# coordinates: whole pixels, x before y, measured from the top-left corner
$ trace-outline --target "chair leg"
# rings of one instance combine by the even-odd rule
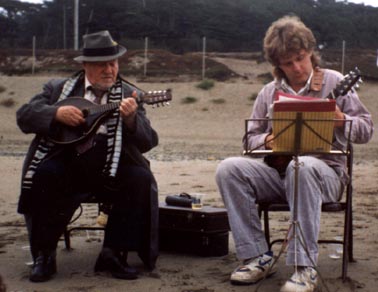
[[[264,230],[266,241],[269,247],[269,250],[271,250],[270,233],[269,218],[269,214],[268,210],[263,210],[264,220]]]
[[[347,277],[347,274],[349,259],[350,242],[349,241],[349,230],[345,230],[344,232],[343,243],[343,247],[342,266],[342,273],[341,278],[342,276],[342,280],[344,283]],[[347,225],[345,229],[349,229],[349,225],[348,227]],[[348,224],[349,223],[345,224],[348,225]]]
[[[342,273],[342,279],[344,282],[347,278],[347,274],[348,266],[349,262],[353,262],[355,261],[353,257],[353,224],[352,213],[352,209],[350,205],[347,205],[346,210],[345,216],[344,235],[343,242],[344,240],[343,252]]]
[[[348,236],[349,234],[348,243],[348,248],[349,262],[355,262],[354,256],[353,253],[353,214],[351,210],[350,212],[350,216],[349,220],[347,224],[349,224],[349,231]]]
[[[70,239],[70,231],[66,228],[64,231],[63,236],[64,234],[64,239],[66,250],[71,250]]]

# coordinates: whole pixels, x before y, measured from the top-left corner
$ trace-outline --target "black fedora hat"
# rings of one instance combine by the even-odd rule
[[[83,46],[82,55],[74,58],[75,61],[80,62],[89,62],[108,61],[116,59],[121,56],[127,51],[126,48],[120,45],[112,39],[109,31],[106,30],[84,35],[83,38],[84,45]]]

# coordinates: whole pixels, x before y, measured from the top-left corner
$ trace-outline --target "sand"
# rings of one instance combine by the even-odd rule
[[[95,260],[101,248],[102,232],[74,232],[71,239],[73,250],[65,250],[63,240],[58,245],[58,274],[49,282],[37,284],[28,281],[30,257],[26,230],[22,216],[16,210],[20,186],[20,176],[23,158],[32,136],[23,134],[17,127],[15,119],[15,110],[41,89],[42,84],[53,76],[0,76],[0,84],[6,90],[0,94],[0,102],[10,97],[15,103],[12,107],[0,106],[0,273],[3,277],[9,291],[157,291],[198,292],[255,291],[256,286],[232,286],[229,282],[229,275],[238,264],[231,232],[229,236],[229,254],[221,257],[203,257],[187,254],[161,252],[156,269],[152,272],[145,271],[136,254],[131,254],[130,263],[141,271],[140,279],[133,281],[121,281],[93,271]],[[146,90],[173,88],[173,100],[169,106],[147,109],[151,122],[160,135],[160,145],[145,156],[151,160],[151,166],[159,185],[159,200],[163,202],[166,195],[184,192],[205,194],[204,204],[222,208],[223,204],[214,180],[214,173],[220,161],[229,156],[240,155],[242,150],[241,139],[244,133],[244,119],[249,117],[252,104],[250,96],[258,92],[263,85],[256,77],[270,68],[266,65],[257,65],[254,61],[216,58],[247,78],[217,83],[209,92],[196,88],[197,82],[155,83],[137,83]],[[319,291],[359,291],[375,291],[378,280],[378,256],[376,252],[378,244],[377,180],[378,168],[378,142],[376,134],[369,144],[355,146],[354,173],[354,253],[356,262],[349,265],[348,281],[341,282],[341,259],[331,259],[329,245],[321,245],[318,268],[324,281]],[[277,261],[278,272],[272,277],[264,281],[258,291],[279,291],[279,287],[289,278],[293,270],[285,265],[284,255]],[[341,235],[343,218],[341,214],[326,214],[322,217],[321,238],[332,238]],[[373,114],[375,123],[378,106],[375,100],[378,84],[371,81],[363,84],[359,92],[361,99]],[[288,214],[274,214],[271,219],[274,236],[282,236],[289,226]],[[84,215],[74,224],[83,224],[96,225],[97,206],[84,206]],[[188,96],[196,97],[197,101],[191,104],[181,102]],[[277,251],[281,247],[277,245],[273,248]]]

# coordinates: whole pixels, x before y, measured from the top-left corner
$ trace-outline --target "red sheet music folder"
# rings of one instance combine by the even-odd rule
[[[331,149],[331,144],[333,135],[335,111],[336,104],[334,100],[323,99],[303,96],[295,96],[277,91],[273,105],[273,132],[275,139],[273,151],[282,152],[293,152],[295,144],[294,142],[296,137],[295,128],[295,122],[297,117],[297,113],[301,113],[302,122],[300,137],[300,152],[329,152]]]

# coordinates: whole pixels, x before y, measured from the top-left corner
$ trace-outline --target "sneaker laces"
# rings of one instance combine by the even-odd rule
[[[273,252],[271,251],[269,251],[255,258],[252,258],[244,261],[243,264],[245,266],[256,267],[261,269],[262,268],[268,264],[269,266],[270,264],[270,263],[273,259]]]

